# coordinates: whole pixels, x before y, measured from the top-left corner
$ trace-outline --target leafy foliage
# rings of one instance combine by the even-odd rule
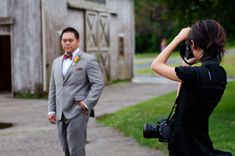
[[[135,18],[136,26],[136,52],[153,51],[159,51],[159,46],[161,38],[165,37],[171,40],[180,30],[183,27],[189,26],[201,19],[214,19],[221,23],[224,27],[227,33],[229,39],[233,39],[235,36],[235,11],[234,7],[235,5],[235,1],[231,0],[189,0],[185,1],[171,0],[135,0],[135,12],[136,20]]]
[[[135,14],[136,40],[136,47],[137,51],[141,52],[146,51],[154,51],[159,50],[159,45],[161,38],[166,37],[170,34],[171,28],[171,24],[172,24],[171,20],[165,20],[164,16],[168,10],[166,6],[162,4],[159,3],[158,0],[146,0],[144,1],[140,0],[136,0],[135,3]]]
[[[229,37],[234,37],[235,33],[234,27],[235,25],[235,12],[234,8],[235,4],[235,1],[229,0],[190,0],[186,1],[166,0],[162,0],[161,3],[167,6],[170,11],[169,11],[167,16],[168,18],[169,19],[173,17],[178,21],[180,21],[179,26],[191,25],[192,24],[197,21],[201,19],[214,19],[220,22],[225,28],[227,32]]]

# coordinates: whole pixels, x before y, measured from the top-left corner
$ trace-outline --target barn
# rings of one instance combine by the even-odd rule
[[[0,92],[11,92],[13,96],[24,93],[28,94],[43,93],[48,91],[50,72],[52,63],[55,58],[62,54],[59,37],[62,30],[66,27],[70,26],[75,28],[79,31],[81,44],[80,45],[81,50],[96,55],[103,73],[106,82],[110,82],[118,80],[130,80],[133,76],[134,36],[134,0],[0,0],[0,88]]]

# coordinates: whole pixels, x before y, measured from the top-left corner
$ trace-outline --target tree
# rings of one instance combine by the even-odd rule
[[[235,9],[234,11],[235,1],[233,0],[189,0],[185,1],[171,0],[161,0],[161,3],[167,5],[169,10],[167,13],[167,19],[175,18],[178,22],[177,28],[178,27],[180,27],[190,25],[197,21],[201,19],[214,19],[221,23],[224,27],[227,33],[229,38],[234,38],[235,36]]]
[[[234,8],[235,4],[235,0],[189,0],[185,1],[173,0],[135,0],[135,4],[136,40],[136,52],[155,51],[159,51],[160,38],[165,37],[171,39],[179,32],[182,27],[190,26],[197,21],[203,19],[214,19],[221,23],[224,27],[226,32],[229,39],[235,39],[235,10]]]
[[[136,40],[136,48],[137,52],[146,51],[154,51],[159,50],[159,46],[161,38],[162,36],[168,37],[169,34],[171,29],[171,20],[165,20],[164,17],[165,13],[167,12],[167,8],[164,4],[160,4],[159,1],[153,0],[144,0],[146,1],[140,0],[135,0],[135,14]]]

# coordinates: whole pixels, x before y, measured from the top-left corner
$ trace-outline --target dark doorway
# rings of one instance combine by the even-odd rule
[[[10,41],[10,35],[0,35],[0,92],[6,92],[11,91],[11,51],[10,46],[11,48]]]

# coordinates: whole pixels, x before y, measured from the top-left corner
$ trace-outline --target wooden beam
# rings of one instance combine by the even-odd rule
[[[0,25],[10,25],[14,24],[14,19],[9,17],[0,17]]]
[[[80,2],[76,0],[67,0],[67,5],[68,7],[73,9],[88,10],[100,12],[111,13],[109,14],[117,15],[117,12],[119,11],[109,8],[108,9],[105,5],[95,4],[88,3],[82,2]]]

